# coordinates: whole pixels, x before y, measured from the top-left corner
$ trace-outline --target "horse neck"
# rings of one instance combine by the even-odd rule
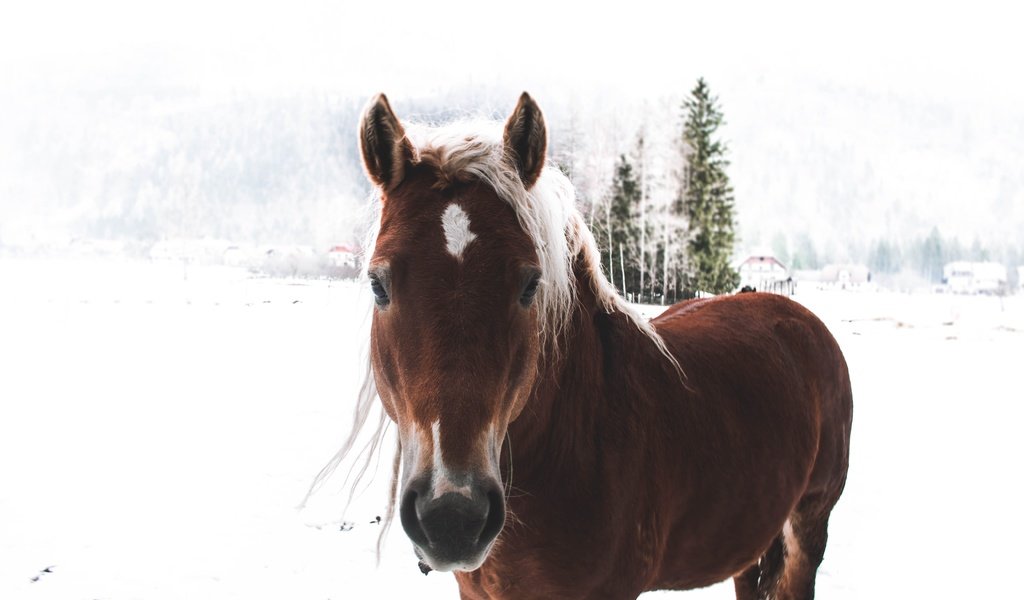
[[[559,339],[557,349],[548,349],[539,364],[540,380],[520,417],[508,427],[513,463],[517,465],[543,466],[543,474],[557,481],[560,472],[586,473],[597,458],[603,430],[621,425],[621,419],[632,418],[633,411],[621,411],[622,405],[613,401],[644,362],[636,353],[648,351],[653,345],[627,316],[619,312],[608,313],[600,304],[594,292],[592,276],[580,259],[575,269],[579,297],[566,327]]]

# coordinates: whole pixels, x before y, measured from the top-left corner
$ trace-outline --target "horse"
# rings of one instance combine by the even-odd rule
[[[623,300],[602,272],[596,243],[577,207],[571,182],[547,160],[547,127],[538,104],[524,92],[504,125],[464,123],[432,128],[402,125],[383,93],[372,98],[357,127],[363,165],[377,197],[377,219],[368,242],[366,276],[373,295],[367,378],[357,405],[354,431],[329,468],[347,454],[377,398],[383,410],[377,430],[398,426],[387,522],[397,514],[424,571],[453,571],[463,599],[578,598],[631,599],[648,590],[690,590],[733,578],[737,598],[812,599],[817,569],[825,552],[829,516],[844,488],[848,467],[852,411],[851,383],[842,351],[824,324],[802,305],[781,296],[757,292],[685,301],[649,321]]]

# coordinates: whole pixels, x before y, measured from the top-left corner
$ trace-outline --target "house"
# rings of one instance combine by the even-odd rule
[[[262,261],[258,267],[259,272],[276,277],[303,277],[316,276],[320,271],[319,259],[312,247],[301,245],[275,245],[271,246],[262,246],[259,250],[262,254]]]
[[[156,261],[179,261],[191,263],[212,264],[218,264],[222,262],[225,251],[232,246],[228,241],[214,239],[200,239],[182,238],[162,240],[154,243],[149,252],[150,259]]]
[[[249,266],[252,262],[252,251],[248,251],[237,245],[232,245],[225,249],[222,258],[224,265],[235,267],[242,267]]]
[[[123,254],[125,246],[123,242],[118,241],[80,238],[75,238],[70,241],[69,249],[73,256],[91,256],[95,257],[104,256],[117,256]]]
[[[357,251],[355,247],[347,244],[340,244],[334,246],[328,250],[327,256],[329,265],[333,267],[353,269],[357,267]]]
[[[785,265],[769,252],[761,251],[756,251],[748,257],[734,264],[740,276],[740,289],[748,285],[759,291],[768,291],[778,286],[780,282],[790,281],[790,273]]]
[[[832,284],[832,286],[841,289],[849,289],[863,286],[871,282],[871,275],[870,270],[867,266],[859,264],[829,264],[822,269],[821,282]]]
[[[866,265],[852,263],[844,264],[827,264],[822,269],[812,270],[794,270],[793,279],[801,284],[805,284],[815,289],[824,290],[854,290],[873,289],[871,270]]]
[[[948,290],[954,293],[967,294],[995,294],[1005,291],[1008,285],[1007,270],[1004,265],[992,262],[979,262],[955,261],[944,266],[943,273],[943,282]]]

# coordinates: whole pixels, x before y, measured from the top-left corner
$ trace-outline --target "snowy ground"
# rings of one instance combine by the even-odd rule
[[[1,260],[0,265],[0,599],[150,599],[311,598],[458,597],[450,575],[422,576],[398,525],[388,539],[379,569],[375,566],[376,516],[383,513],[384,471],[347,514],[353,529],[341,532],[341,481],[334,481],[302,511],[296,509],[313,475],[335,450],[347,426],[358,375],[366,295],[351,284],[250,279],[240,271],[124,261]],[[1024,523],[1021,483],[1024,329],[1024,299],[822,292],[797,297],[826,320],[846,353],[856,390],[853,453],[848,489],[833,516],[829,549],[819,577],[819,598],[924,598],[1012,596]],[[730,582],[697,592],[650,595],[708,599],[733,597]]]

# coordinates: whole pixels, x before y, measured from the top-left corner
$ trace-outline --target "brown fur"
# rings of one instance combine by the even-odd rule
[[[370,358],[385,411],[397,422],[406,448],[435,421],[442,422],[440,447],[449,467],[476,478],[489,477],[486,452],[502,452],[500,478],[507,486],[507,523],[480,569],[456,573],[463,598],[632,598],[649,589],[693,589],[736,577],[737,598],[813,598],[815,572],[824,553],[828,516],[843,489],[847,473],[852,400],[848,371],[840,349],[824,325],[804,307],[779,296],[756,293],[687,302],[672,307],[651,323],[688,377],[683,385],[678,371],[625,313],[607,311],[585,251],[576,256],[577,303],[568,326],[559,334],[557,354],[543,351],[534,310],[519,303],[525,269],[537,268],[536,253],[511,207],[481,182],[450,180],[428,161],[403,165],[404,179],[384,194],[381,227],[370,266],[388,280],[390,304],[374,312]],[[476,237],[459,262],[446,253],[439,215],[454,201],[468,214]],[[406,466],[405,481],[428,476],[429,460]],[[488,430],[496,433],[498,449],[483,438]]]
[[[696,311],[680,304],[654,322],[690,377],[686,391],[634,328],[621,317],[594,311],[591,302],[583,302],[567,358],[551,370],[522,417],[510,425],[517,492],[509,501],[509,511],[523,523],[504,532],[490,559],[476,572],[457,575],[465,598],[631,598],[646,590],[700,588],[741,573],[765,554],[790,516],[806,513],[812,527],[794,526],[797,537],[807,534],[813,554],[786,568],[793,573],[780,590],[767,581],[758,594],[738,592],[737,598],[812,598],[814,573],[823,554],[825,522],[845,483],[852,404],[847,371],[838,347],[823,325],[804,308],[776,295],[751,294],[702,302]],[[746,581],[775,578],[783,565],[772,565],[765,572],[749,570]]]
[[[478,432],[495,418],[506,422],[521,409],[533,380],[540,343],[536,335],[514,334],[535,329],[534,316],[507,299],[517,297],[521,281],[519,266],[534,265],[532,245],[518,227],[511,207],[499,200],[490,189],[478,183],[453,183],[439,190],[435,183],[437,173],[428,163],[408,167],[407,182],[385,198],[380,231],[370,269],[388,265],[392,305],[375,313],[372,328],[371,354],[381,399],[389,416],[401,425],[414,422],[424,431],[444,413],[453,415],[444,431]],[[475,229],[488,232],[468,248],[466,265],[446,254],[440,216],[452,199],[458,198],[470,216]],[[447,459],[466,467],[474,461],[468,455],[477,449],[476,435],[444,435],[441,444]],[[501,406],[485,406],[479,400],[482,396],[501,402]],[[482,196],[492,202],[478,202]]]

